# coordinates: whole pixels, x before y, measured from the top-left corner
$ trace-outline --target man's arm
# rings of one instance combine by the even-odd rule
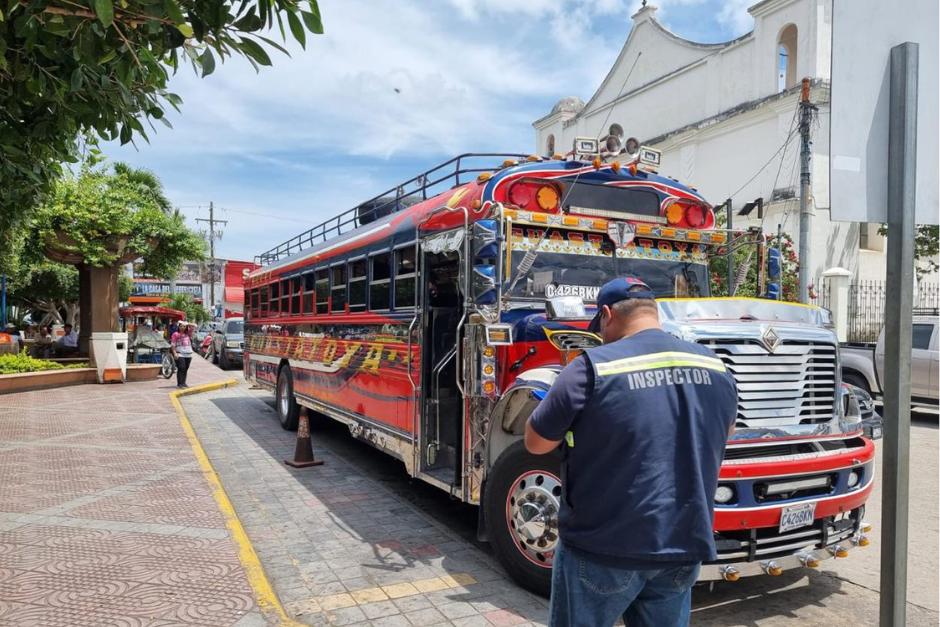
[[[528,452],[539,455],[548,453],[558,447],[562,440],[550,440],[539,435],[534,429],[530,418],[526,423],[525,436],[525,446]]]
[[[574,360],[560,373],[548,393],[527,421],[525,432],[525,446],[530,453],[538,455],[549,453],[557,448],[586,404],[590,388],[593,387],[592,372],[586,358],[582,356]]]

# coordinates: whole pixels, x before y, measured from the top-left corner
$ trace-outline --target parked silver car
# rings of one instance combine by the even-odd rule
[[[212,347],[213,353],[213,362],[218,364],[223,369],[235,367],[241,368],[244,349],[244,318],[229,318],[222,323],[221,328],[215,330]]]
[[[936,406],[938,402],[938,355],[940,355],[940,333],[937,316],[914,316],[912,326],[911,383],[912,405]],[[863,389],[876,397],[881,396],[884,373],[884,330],[883,328],[876,344],[844,344],[840,345],[842,381]]]

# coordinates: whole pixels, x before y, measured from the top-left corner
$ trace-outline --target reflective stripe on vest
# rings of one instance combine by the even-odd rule
[[[598,376],[605,376],[659,368],[684,367],[695,367],[704,368],[720,372],[727,372],[724,363],[719,359],[698,354],[674,351],[668,351],[618,359],[612,361],[594,364]]]

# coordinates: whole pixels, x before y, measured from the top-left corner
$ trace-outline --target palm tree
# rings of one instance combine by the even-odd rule
[[[142,193],[152,196],[155,202],[164,213],[169,214],[174,210],[170,201],[166,196],[162,183],[155,173],[147,169],[139,168],[135,168],[124,162],[116,162],[113,166],[114,173],[125,178],[132,183],[138,186]]]

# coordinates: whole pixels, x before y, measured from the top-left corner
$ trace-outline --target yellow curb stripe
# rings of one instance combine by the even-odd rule
[[[223,382],[217,382],[171,392],[169,396],[201,469],[212,490],[213,496],[225,520],[232,539],[238,547],[239,558],[255,596],[257,604],[263,613],[276,615],[281,625],[289,627],[302,625],[289,617],[280,602],[264,572],[262,565],[240,520],[192,426],[179,399],[183,396],[207,392],[233,386],[238,383],[234,378]]]

